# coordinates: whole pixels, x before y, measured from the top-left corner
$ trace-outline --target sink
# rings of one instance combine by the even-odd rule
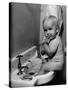
[[[15,69],[12,73],[11,71],[11,87],[31,87],[36,85],[37,86],[38,85],[45,84],[52,80],[54,77],[54,71],[50,71],[46,73],[45,73],[42,75],[40,75],[32,76],[32,80],[23,79],[23,81],[19,76],[18,74],[17,76],[18,70],[19,69]],[[36,65],[36,67],[34,67],[35,71],[37,66],[38,70],[39,69],[41,64],[40,63],[41,63],[41,59],[37,58],[37,51],[36,51],[33,57],[32,56],[29,60],[33,62],[33,65]],[[25,66],[28,62],[27,61],[21,66]],[[37,63],[39,63],[39,67],[37,64]]]
[[[48,83],[50,81],[54,78],[54,73],[55,72],[51,71],[43,75],[34,76],[32,80],[21,80],[17,74],[18,70],[16,70],[12,73],[11,82],[11,87],[31,87],[37,85],[35,86]]]
[[[37,86],[38,85],[45,84],[52,80],[54,77],[54,71],[50,71],[45,73],[42,75],[37,75],[32,77],[32,80],[28,80],[26,79],[22,80],[19,76],[18,74],[17,76],[18,70],[17,68],[16,70],[12,72],[11,77],[11,86],[14,87],[31,87],[36,85]],[[41,60],[37,58],[35,56],[30,59],[32,61],[33,59],[33,64],[35,64],[36,66],[34,68],[35,71],[37,71],[36,68],[39,69],[40,65],[40,63]],[[29,63],[27,62],[26,62],[21,66],[27,66],[25,65]],[[37,61],[39,64],[39,66],[38,64],[37,66],[35,61]]]

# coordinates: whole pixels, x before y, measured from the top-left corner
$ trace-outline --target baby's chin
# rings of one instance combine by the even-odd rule
[[[53,39],[57,36],[55,35],[48,35],[50,36],[46,36],[46,39],[52,40]]]

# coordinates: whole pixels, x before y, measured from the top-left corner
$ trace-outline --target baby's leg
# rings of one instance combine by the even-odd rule
[[[42,64],[38,73],[38,75],[40,75],[44,74],[43,64]]]

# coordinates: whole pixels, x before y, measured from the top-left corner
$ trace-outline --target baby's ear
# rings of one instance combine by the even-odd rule
[[[56,32],[59,36],[59,29],[57,29]]]
[[[60,32],[60,28],[58,24],[57,23],[56,31],[58,34],[58,36]]]
[[[59,31],[57,28],[56,32],[58,33]]]

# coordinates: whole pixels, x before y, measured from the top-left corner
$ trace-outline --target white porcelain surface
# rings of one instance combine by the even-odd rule
[[[54,72],[52,71],[51,71],[46,74],[33,77],[33,79],[31,80],[21,80],[17,74],[18,70],[16,70],[12,73],[11,84],[12,82],[12,87],[30,87],[36,85],[34,84],[38,85],[46,83],[52,80],[54,76]]]
[[[55,72],[51,71],[46,74],[37,76],[36,78],[37,78],[36,84],[38,85],[45,84],[52,80],[54,77],[54,73]]]

